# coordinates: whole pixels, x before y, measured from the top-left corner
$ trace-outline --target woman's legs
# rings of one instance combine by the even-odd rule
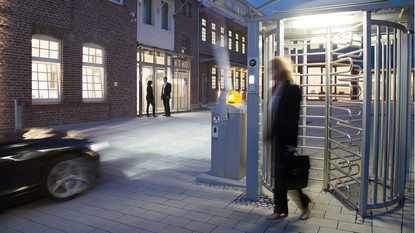
[[[310,214],[309,204],[310,200],[308,196],[307,195],[303,193],[301,189],[297,190],[290,190],[288,193],[292,199],[300,209],[301,211],[302,209],[302,215],[301,213],[300,219],[304,219],[302,220],[308,219],[308,218]]]
[[[274,190],[274,213],[281,214],[288,214],[288,203],[287,194],[287,190]]]

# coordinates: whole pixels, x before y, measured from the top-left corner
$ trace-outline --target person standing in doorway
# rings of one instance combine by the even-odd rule
[[[148,117],[150,117],[149,110],[150,105],[152,105],[153,115],[153,117],[157,117],[155,113],[155,100],[153,92],[152,83],[152,82],[150,79],[147,84],[146,94],[147,106],[146,110],[147,116]]]
[[[163,85],[161,98],[162,98],[165,111],[165,115],[163,116],[170,117],[170,106],[169,102],[171,97],[171,84],[167,82],[167,77],[164,77],[164,85]]]

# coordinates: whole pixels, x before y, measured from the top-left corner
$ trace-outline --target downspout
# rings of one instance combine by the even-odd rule
[[[198,27],[197,40],[197,68],[198,92],[198,103],[199,107],[197,108],[200,108],[201,104],[201,94],[200,89],[201,91],[200,82],[201,77],[200,74],[200,8],[201,2],[199,2],[197,7],[198,13],[198,18],[197,23]]]

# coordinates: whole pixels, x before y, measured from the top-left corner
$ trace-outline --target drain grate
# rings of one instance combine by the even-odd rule
[[[248,200],[246,197],[246,193],[244,192],[231,203],[248,206],[252,206],[256,208],[261,208],[265,209],[270,210],[274,209],[274,203],[273,198],[271,198],[267,196],[261,194],[261,195],[258,201],[256,201]]]

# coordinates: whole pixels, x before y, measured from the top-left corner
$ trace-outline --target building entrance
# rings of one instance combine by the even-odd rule
[[[186,111],[190,110],[190,84],[190,57],[183,55],[179,55],[175,53],[167,51],[159,51],[152,48],[139,47],[138,53],[137,88],[137,115],[146,114],[147,102],[146,103],[147,87],[148,80],[151,80],[155,99],[155,103],[156,113],[163,113],[164,111],[163,101],[161,99],[162,88],[164,84],[164,77],[167,77],[167,81],[172,84],[172,98],[170,104],[171,108],[171,112]]]

